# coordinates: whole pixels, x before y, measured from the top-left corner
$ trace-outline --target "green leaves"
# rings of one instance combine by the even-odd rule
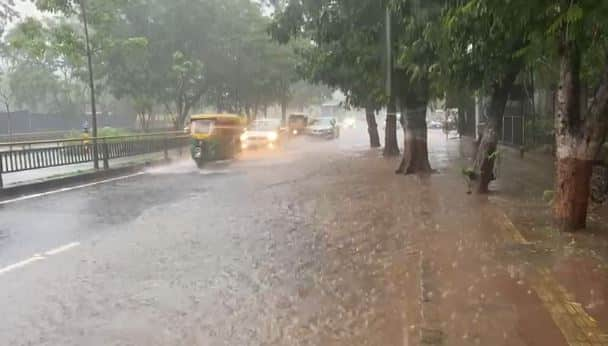
[[[75,8],[77,4],[75,0],[36,0],[36,6],[39,10],[43,11],[47,11],[53,13],[61,13],[67,15],[72,15],[76,13],[76,9]]]
[[[575,25],[583,19],[584,15],[584,10],[578,5],[580,4],[572,3],[564,10],[559,7],[549,7],[548,11],[552,9],[558,14],[553,21],[549,26],[546,33],[553,35],[559,32],[561,28],[566,26]]]
[[[349,103],[356,106],[371,106],[379,109],[384,100],[384,71],[383,67],[384,7],[381,2],[372,0],[358,1],[341,0],[337,1],[321,0],[309,0],[305,1],[292,1],[276,13],[271,28],[272,35],[281,42],[297,39],[308,40],[313,43],[300,52],[304,62],[299,74],[315,83],[323,83],[333,87],[342,89],[347,95]]]

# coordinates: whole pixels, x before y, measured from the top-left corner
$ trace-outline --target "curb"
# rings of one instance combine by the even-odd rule
[[[115,168],[111,168],[106,170],[102,170],[48,179],[27,184],[13,186],[0,189],[0,201],[23,196],[28,194],[39,193],[43,193],[54,190],[102,180],[114,178],[139,172],[148,167],[160,166],[168,164],[175,160],[169,159],[162,159],[151,161]]]

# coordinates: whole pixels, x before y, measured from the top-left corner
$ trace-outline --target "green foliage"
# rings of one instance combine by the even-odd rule
[[[443,26],[441,49],[441,60],[446,79],[445,83],[473,89],[487,89],[500,82],[505,75],[511,70],[513,65],[520,64],[528,52],[528,36],[526,32],[529,28],[531,14],[521,10],[531,6],[519,8],[520,4],[515,5],[513,1],[509,3],[497,0],[468,0],[454,3],[445,9],[442,20]]]
[[[291,1],[282,6],[278,6],[271,28],[272,35],[281,43],[296,39],[307,40],[314,43],[299,51],[304,61],[302,67],[299,71],[300,75],[314,83],[322,83],[334,88],[341,88],[347,95],[348,102],[354,106],[380,108],[385,101],[383,59],[384,7],[381,2],[368,0],[355,3],[351,1]]]
[[[295,52],[296,46],[306,46],[301,42],[283,46],[270,39],[267,30],[270,19],[262,15],[260,5],[248,0],[86,0],[86,6],[98,98],[128,99],[138,114],[169,113],[174,115],[176,127],[192,112],[213,105],[220,111],[248,113],[275,103],[287,104],[292,96],[291,85],[299,79],[296,72],[300,57]],[[35,87],[31,97],[19,92],[19,103],[30,108],[47,107],[55,98],[76,100],[72,91],[78,89],[86,91],[88,80],[80,0],[36,0],[38,9],[57,14],[42,21],[26,17],[5,39],[8,47],[3,55],[16,65],[13,84],[19,90]],[[30,83],[36,73],[42,82],[36,86]],[[16,75],[28,77],[21,80]]]
[[[501,154],[500,150],[496,150],[494,151],[488,155],[488,159],[493,160],[495,160],[499,158]]]
[[[322,85],[315,85],[304,81],[300,81],[291,85],[291,91],[292,95],[290,104],[296,108],[302,109],[307,106],[313,104],[321,104],[330,98],[332,94],[332,89],[326,86]]]
[[[98,130],[98,137],[112,137],[127,136],[136,135],[137,133],[127,129],[108,127],[103,127]],[[64,139],[79,139],[83,138],[83,131],[72,131],[66,135]]]
[[[461,174],[470,180],[475,180],[477,177],[477,175],[474,169],[469,167],[467,167],[462,169]]]

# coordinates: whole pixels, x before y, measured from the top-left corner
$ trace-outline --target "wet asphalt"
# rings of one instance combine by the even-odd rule
[[[138,176],[17,202],[0,205],[0,305],[3,311],[0,321],[0,345],[176,345],[191,344],[214,345],[319,344],[323,338],[338,337],[347,331],[343,319],[354,321],[359,319],[339,306],[326,306],[332,310],[321,314],[314,310],[321,298],[312,293],[317,280],[323,280],[318,260],[322,251],[318,216],[326,211],[317,209],[325,187],[340,174],[328,168],[335,163],[368,154],[365,128],[344,129],[340,139],[332,141],[298,138],[286,144],[282,150],[244,153],[238,160],[212,163],[200,171],[189,159],[151,169]],[[323,325],[341,326],[342,330],[319,332]]]

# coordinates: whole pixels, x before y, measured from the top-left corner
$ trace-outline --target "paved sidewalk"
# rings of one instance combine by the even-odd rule
[[[510,170],[503,168],[503,174],[495,187],[502,189],[490,196],[466,195],[466,182],[460,172],[467,163],[468,149],[451,140],[446,143],[439,136],[431,136],[430,154],[432,165],[440,171],[430,177],[396,176],[391,173],[398,161],[371,157],[365,160],[354,160],[340,170],[345,173],[325,194],[327,202],[320,206],[322,223],[329,228],[328,246],[335,243],[337,253],[352,254],[352,261],[359,274],[376,273],[391,283],[400,277],[406,287],[401,306],[393,297],[387,310],[404,309],[408,342],[433,345],[608,345],[608,270],[606,258],[593,251],[581,239],[598,237],[589,235],[565,236],[557,234],[542,239],[530,236],[539,230],[533,224],[522,222],[517,212],[522,201],[529,201],[534,192],[521,193],[529,183],[539,185],[537,178],[547,184],[544,171],[534,171],[535,177],[525,177],[525,168],[519,167],[517,179],[508,179]],[[361,239],[393,239],[394,248],[361,248]],[[347,208],[336,210],[332,205],[340,205],[339,201],[352,201]],[[387,287],[386,300],[398,293]],[[507,166],[513,158],[506,158],[502,165]],[[542,233],[553,232],[543,228]],[[599,256],[588,257],[592,252]],[[379,280],[373,275],[369,280]]]

